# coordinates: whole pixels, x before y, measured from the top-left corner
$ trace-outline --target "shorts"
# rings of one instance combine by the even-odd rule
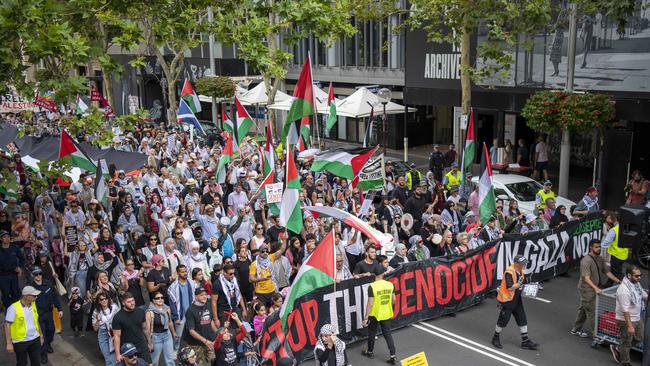
[[[548,161],[543,162],[539,162],[539,160],[536,164],[536,170],[542,175],[544,170],[547,170]]]

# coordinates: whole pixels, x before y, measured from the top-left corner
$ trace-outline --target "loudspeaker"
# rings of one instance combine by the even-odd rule
[[[618,245],[622,248],[636,248],[647,238],[648,213],[648,209],[641,205],[626,205],[619,208],[619,236]]]

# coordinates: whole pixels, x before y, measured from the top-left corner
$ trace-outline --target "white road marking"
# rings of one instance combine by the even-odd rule
[[[536,366],[528,362],[502,352],[498,351],[493,348],[486,346],[451,332],[445,330],[424,322],[412,325],[421,330],[456,344],[460,346],[484,355],[505,364],[513,366]]]
[[[528,298],[540,301],[548,304],[552,303],[552,301],[551,300],[543,299],[545,298],[535,297],[526,297]]]

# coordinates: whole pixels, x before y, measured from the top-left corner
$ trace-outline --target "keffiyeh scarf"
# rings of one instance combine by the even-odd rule
[[[337,337],[335,343],[333,350],[336,356],[336,366],[345,366],[345,343]],[[321,328],[320,335],[324,334],[331,335],[336,334],[336,328],[331,324],[326,324]],[[319,349],[324,351],[327,347],[323,342],[321,337],[319,335],[317,343],[315,347],[314,354]],[[321,363],[321,365],[325,365],[328,363]]]
[[[640,283],[633,284],[626,276],[622,281],[621,283],[625,286],[630,293],[631,295],[631,304],[636,305],[643,302],[643,291],[641,287]]]
[[[263,272],[267,270],[271,271],[270,270],[271,265],[271,261],[268,257],[266,258],[262,258],[262,256],[257,256],[256,261],[256,267],[257,277],[259,278],[263,277]]]
[[[222,271],[219,278],[222,288],[224,292],[229,299],[228,303],[232,311],[233,309],[232,303],[230,299],[234,293],[236,300],[236,304],[240,304],[241,294],[236,277],[233,276],[231,281],[225,278],[225,277]]]

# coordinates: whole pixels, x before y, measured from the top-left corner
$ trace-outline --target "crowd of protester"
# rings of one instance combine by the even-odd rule
[[[395,254],[391,259],[358,231],[332,219],[303,212],[304,226],[299,234],[286,231],[258,188],[264,178],[258,149],[247,140],[241,145],[239,156],[227,166],[223,180],[217,171],[224,141],[220,135],[192,139],[177,126],[167,128],[142,125],[128,135],[115,137],[113,147],[148,155],[147,164],[137,171],[126,172],[109,165],[108,202],[101,203],[95,195],[95,173],[88,172],[65,188],[53,183],[39,194],[29,185],[33,173],[20,161],[20,154],[1,153],[0,167],[14,170],[20,185],[16,195],[3,195],[0,212],[0,289],[5,310],[21,297],[20,282],[52,295],[36,298],[45,339],[41,360],[46,362],[54,331],[53,318],[67,305],[70,315],[63,327],[80,336],[92,331],[107,364],[181,364],[254,365],[259,361],[258,345],[265,318],[280,309],[291,283],[304,261],[329,231],[336,231],[336,281],[372,275],[377,265],[395,269],[404,263],[435,257],[461,255],[507,233],[528,233],[558,225],[598,209],[596,189],[589,189],[575,208],[556,207],[553,197],[537,203],[535,213],[521,213],[515,201],[496,200],[496,213],[484,223],[478,217],[478,189],[469,179],[461,185],[457,180],[456,154],[437,152],[427,175],[412,169],[403,175],[397,175],[390,160],[386,164],[386,187],[377,203],[361,216],[373,227],[395,237]],[[310,162],[298,160],[302,190],[300,197],[301,206],[320,205],[333,206],[357,215],[361,209],[360,193],[345,179],[326,173],[311,173]],[[327,360],[326,347],[342,347],[335,338],[320,338],[318,358]],[[281,145],[276,150],[276,179],[283,182],[285,155]],[[31,125],[56,136],[58,131],[49,120],[38,117]],[[406,213],[413,218],[412,226],[400,224]],[[20,124],[23,120],[13,116],[10,122]],[[92,136],[73,136],[79,140],[89,140]],[[329,327],[320,334],[332,336]]]

